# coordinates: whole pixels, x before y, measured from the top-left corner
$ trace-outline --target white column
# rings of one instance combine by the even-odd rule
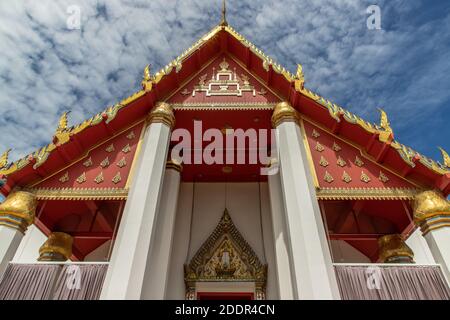
[[[425,191],[415,196],[414,207],[414,217],[416,224],[420,226],[421,231],[427,242],[430,250],[436,262],[440,264],[447,278],[450,279],[450,201],[446,200],[441,194],[435,191]]]
[[[0,204],[0,278],[1,278],[9,263],[13,258],[28,227],[33,223],[37,204],[34,194],[28,192],[18,191],[10,194],[2,204]]]
[[[166,299],[167,285],[170,274],[170,257],[172,250],[173,235],[176,215],[181,176],[180,177],[181,165],[177,164],[170,160],[167,164],[164,177],[162,197],[160,207],[158,211],[156,221],[155,236],[152,242],[148,259],[147,264],[142,292],[142,299]]]
[[[165,103],[159,103],[150,115],[149,120],[150,124],[146,130],[135,174],[121,220],[110,263],[101,294],[101,299],[140,299],[141,295],[148,254],[154,234],[155,217],[160,203],[162,185],[171,132],[175,119],[171,107]]]
[[[279,172],[268,176],[268,181],[270,201],[272,222],[273,240],[275,251],[275,264],[279,297],[282,300],[290,300],[295,299],[291,271],[291,265],[288,242],[289,244],[285,218],[285,211],[283,203],[283,196],[282,192]]]
[[[276,106],[272,119],[274,127],[277,129],[281,182],[285,209],[286,219],[292,257],[292,263],[294,278],[294,288],[298,299],[339,299],[340,297],[327,239],[312,179],[312,174],[309,169],[306,151],[303,144],[303,138],[298,123],[298,116],[295,110],[287,103],[283,102]]]
[[[416,264],[434,264],[435,261],[426,240],[421,233],[420,228],[417,228],[408,238],[405,242],[411,249],[414,253],[414,260]]]

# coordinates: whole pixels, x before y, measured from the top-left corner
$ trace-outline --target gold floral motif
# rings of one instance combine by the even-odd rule
[[[350,183],[352,180],[350,175],[345,171],[344,171],[342,176],[342,180],[347,183]]]
[[[116,172],[118,173],[113,177],[112,182],[115,184],[119,183],[121,180],[121,176],[120,172]]]
[[[129,144],[127,144],[122,150],[123,153],[129,153],[131,150],[131,148]]]
[[[321,158],[319,162],[320,165],[324,167],[327,167],[329,164],[327,160],[322,156],[321,157]]]
[[[114,145],[113,143],[109,145],[105,150],[106,152],[110,153],[114,151],[115,151]]]
[[[325,146],[321,145],[317,140],[315,148],[318,152],[320,152],[324,151],[324,147]]]
[[[186,87],[182,92],[181,90],[181,94],[185,96],[192,94],[191,93]]]
[[[362,167],[364,164],[364,163],[357,155],[354,162],[356,166],[357,165],[358,167]]]
[[[257,92],[258,94],[263,96],[267,94],[267,91],[263,88],[261,88],[261,90]]]
[[[109,158],[110,157],[106,157],[100,164],[101,167],[104,168],[108,167],[110,165]]]
[[[338,152],[342,149],[335,141],[334,143],[332,149],[337,152]]]
[[[366,183],[370,182],[371,180],[369,176],[363,171],[361,171],[361,175],[360,177],[361,181],[365,182]]]
[[[93,165],[92,158],[90,157],[85,161],[84,160],[83,164],[85,167],[89,167]]]
[[[121,168],[126,166],[127,162],[126,164],[126,160],[124,156],[121,160],[120,159],[118,163],[117,161],[117,166]]]
[[[312,133],[312,137],[315,138],[316,138],[320,137],[320,133],[314,129],[313,129]]]
[[[77,183],[81,184],[85,182],[86,182],[86,174],[84,171],[76,180]]]
[[[329,182],[327,183],[332,183],[334,180],[331,174],[327,171],[326,170],[324,177],[324,181]]]
[[[135,134],[134,131],[131,131],[131,132],[126,135],[128,136],[126,136],[128,140],[131,140],[135,138]]]
[[[365,187],[363,188],[320,188],[316,193],[317,199],[322,200],[414,200],[415,196],[418,194],[419,190],[412,188],[375,188]]]
[[[11,150],[12,149],[9,149],[3,153],[0,157],[0,169],[7,167],[8,163],[9,163],[8,161],[8,157]]]
[[[380,170],[379,179],[380,181],[384,183],[387,183],[389,180],[389,178],[381,171]]]
[[[345,160],[340,156],[339,156],[337,160],[337,165],[340,165],[338,166],[343,167],[347,164]]]
[[[68,182],[69,180],[69,173],[66,171],[64,175],[59,178],[59,181],[62,183]]]
[[[101,171],[96,177],[94,180],[97,184],[99,184],[103,182],[104,181],[103,172]]]

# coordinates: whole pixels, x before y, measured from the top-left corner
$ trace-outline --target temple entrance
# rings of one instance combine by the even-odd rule
[[[253,250],[235,226],[229,214],[226,208],[221,219],[213,232],[203,244],[185,268],[186,300],[212,300],[227,299],[234,300],[238,299],[249,300],[255,299],[260,300],[265,299],[265,294],[267,274],[267,265],[263,265]]]

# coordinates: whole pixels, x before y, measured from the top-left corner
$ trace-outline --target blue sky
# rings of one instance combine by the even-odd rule
[[[228,22],[239,32],[294,73],[297,63],[303,64],[307,87],[370,121],[378,122],[378,107],[384,108],[389,115],[397,140],[436,160],[442,159],[436,146],[442,146],[450,152],[450,54],[450,1],[406,1],[306,0],[247,1],[228,0]],[[35,1],[19,1],[0,1],[0,153],[9,147],[13,147],[12,160],[24,156],[50,141],[62,111],[70,110],[70,124],[76,124],[138,90],[144,66],[150,62],[154,71],[165,65],[220,21],[221,0],[83,1],[78,0],[62,1],[45,0]],[[381,30],[368,30],[366,24],[366,8],[374,3],[381,8]],[[81,30],[68,30],[66,22],[69,16],[66,9],[71,5],[78,5],[81,15]]]

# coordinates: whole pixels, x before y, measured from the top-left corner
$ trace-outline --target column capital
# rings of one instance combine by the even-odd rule
[[[446,200],[440,192],[433,190],[429,190],[420,193],[414,197],[414,221],[421,228],[423,235],[427,234],[430,231],[445,227],[450,227],[450,201]]]
[[[45,243],[40,247],[39,252],[40,255],[38,259],[40,261],[65,261],[69,259],[72,254],[73,237],[68,234],[61,232],[52,232],[48,237]]]
[[[24,191],[14,191],[8,195],[8,196],[2,204],[0,204],[0,225],[7,226],[18,230],[24,233],[27,229],[34,221],[37,204],[36,196],[33,193]]]
[[[276,105],[272,116],[272,124],[274,128],[275,128],[279,125],[284,122],[294,122],[298,123],[299,119],[298,112],[293,108],[289,102],[283,101],[285,102],[281,102]]]
[[[149,115],[148,120],[149,123],[163,123],[170,127],[171,129],[174,127],[175,123],[175,117],[173,111],[173,109],[171,105],[165,102],[157,102],[156,106],[153,108]]]
[[[403,238],[400,234],[391,234],[380,237],[378,240],[379,250],[379,254],[380,260],[384,263],[413,263],[414,254],[410,247],[406,244]]]
[[[175,160],[168,160],[166,163],[166,169],[173,169],[181,173],[183,169],[183,167],[181,163]]]

